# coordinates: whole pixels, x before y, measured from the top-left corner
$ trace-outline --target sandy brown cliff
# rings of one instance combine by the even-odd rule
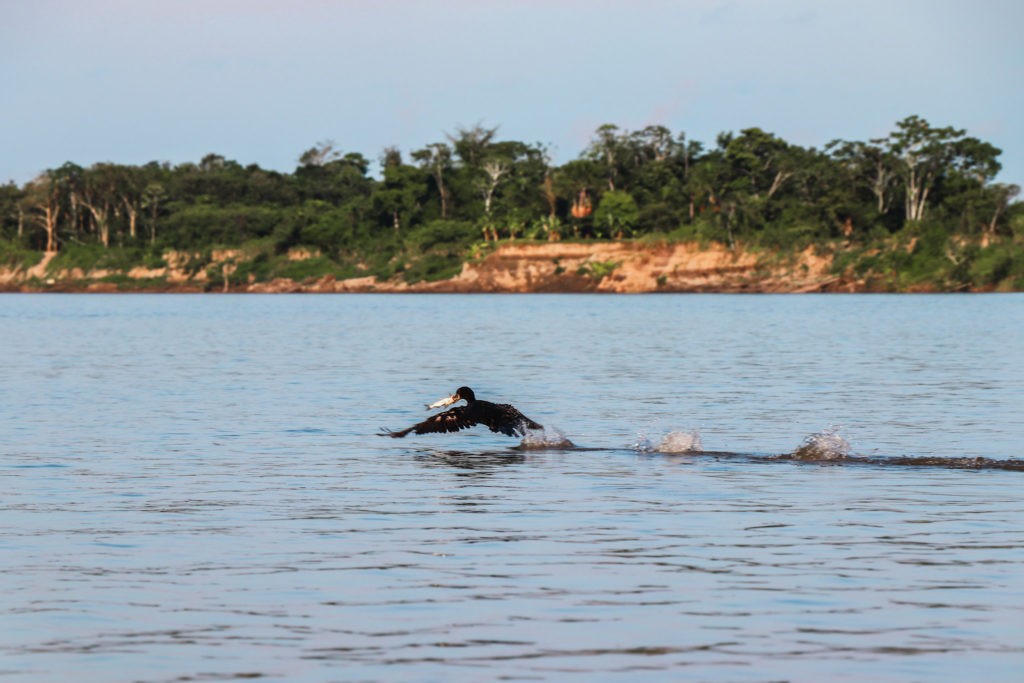
[[[848,290],[855,287],[831,275],[832,256],[818,254],[812,249],[789,256],[727,248],[719,244],[563,243],[505,243],[484,257],[464,264],[461,272],[451,279],[410,284],[397,277],[381,282],[372,277],[337,279],[330,276],[298,282],[287,278],[263,282],[232,281],[231,276],[242,254],[229,250],[214,253],[213,270],[227,274],[227,288],[218,286],[216,291],[249,292],[599,292],[618,293],[667,292],[800,292]],[[29,269],[0,269],[0,289],[27,291],[118,291],[126,280],[138,285],[129,289],[141,291],[205,291],[211,289],[206,269],[189,272],[184,254],[169,252],[165,255],[166,267],[149,269],[138,267],[122,274],[109,271],[48,271],[49,257]],[[121,283],[110,280],[116,274]]]
[[[399,281],[377,282],[370,278],[317,282],[301,287],[313,291],[504,292],[598,292],[621,293],[663,292],[790,292],[834,289],[839,282],[829,274],[832,257],[821,257],[809,250],[773,265],[767,263],[765,254],[731,250],[719,245],[702,246],[695,244],[642,245],[633,243],[549,243],[545,244],[506,244],[480,260],[464,264],[461,273],[448,280],[410,285]],[[271,291],[274,282],[251,287],[261,291]]]

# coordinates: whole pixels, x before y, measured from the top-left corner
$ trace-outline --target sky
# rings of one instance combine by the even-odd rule
[[[1003,149],[1001,181],[1024,185],[1024,39],[1024,1],[1007,0],[0,0],[0,182],[22,183],[69,160],[84,166],[98,163],[196,162],[209,153],[282,171],[293,171],[302,152],[323,140],[377,161],[383,148],[394,145],[406,153],[474,124],[499,128],[498,138],[548,144],[556,164],[576,158],[604,122],[632,130],[656,123],[712,146],[718,133],[757,126],[799,145],[820,147],[832,139],[863,140],[887,136],[905,116],[920,115],[936,126],[953,126]]]

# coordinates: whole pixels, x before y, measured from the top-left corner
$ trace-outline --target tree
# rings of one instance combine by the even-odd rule
[[[631,234],[636,225],[639,214],[638,208],[634,199],[628,192],[617,190],[604,193],[594,213],[594,224],[596,229],[607,228],[606,236],[618,239]]]
[[[789,164],[789,145],[784,141],[758,128],[750,128],[742,131],[739,136],[731,137],[725,148],[725,160],[731,167],[738,180],[745,182],[747,191],[756,199],[770,199],[796,171],[795,165]]]
[[[63,207],[64,187],[57,175],[52,171],[48,170],[26,185],[25,194],[23,201],[31,215],[43,230],[46,236],[45,252],[56,252],[58,248],[58,223]]]
[[[986,230],[990,234],[996,234],[999,219],[1009,207],[1013,199],[1020,195],[1021,191],[1020,186],[1013,184],[996,184],[991,188],[994,201],[994,205],[992,214]]]
[[[156,180],[147,184],[142,193],[141,204],[143,208],[149,209],[150,217],[150,243],[155,244],[156,238],[157,218],[159,214],[161,204],[168,196],[165,186]]]
[[[492,238],[497,241],[498,237],[491,218],[492,206],[494,195],[502,177],[508,173],[508,167],[502,160],[493,159],[483,163],[483,169],[485,176],[484,182],[480,183],[480,191],[483,198],[486,223],[484,230],[485,240],[488,236],[487,230],[490,229]]]
[[[116,211],[116,191],[119,178],[117,168],[112,164],[103,163],[94,165],[87,171],[81,198],[82,204],[88,209],[91,214],[101,241],[104,247],[109,247],[110,241],[111,217]]]
[[[685,184],[688,194],[696,200],[701,220],[724,231],[726,242],[730,248],[735,245],[734,225],[737,206],[735,184],[725,159],[724,150],[732,136],[727,139],[720,135],[718,148],[706,154],[693,166]]]
[[[296,168],[295,177],[301,199],[307,200],[313,199],[327,202],[337,207],[347,203],[358,197],[367,197],[372,190],[373,182],[366,174],[369,168],[369,162],[362,154],[353,152],[343,154],[337,151],[330,155],[330,159],[320,164],[306,164]]]
[[[487,128],[478,123],[471,128],[457,128],[455,135],[445,134],[451,144],[455,154],[461,161],[465,165],[472,168],[479,167],[484,162],[488,149],[495,137],[498,130],[497,126],[493,128]]]
[[[954,171],[976,174],[981,183],[993,178],[1000,168],[996,159],[1000,153],[998,149],[975,138],[966,138],[964,130],[951,127],[935,128],[919,116],[910,116],[896,124],[898,130],[889,136],[888,143],[892,153],[898,158],[900,175],[903,182],[905,215],[907,221],[919,221],[924,218],[931,194],[944,175]]]
[[[428,145],[423,149],[412,153],[413,158],[421,162],[421,167],[430,172],[433,177],[440,197],[441,211],[441,219],[446,220],[448,216],[450,196],[445,181],[446,173],[450,170],[452,158],[452,149],[443,143],[433,143]]]
[[[395,233],[399,233],[404,227],[408,227],[419,209],[421,197],[425,194],[429,180],[423,170],[401,163],[400,155],[393,156],[383,169],[383,182],[375,187],[371,196],[372,208],[386,224],[389,222]]]
[[[619,128],[613,124],[603,124],[595,132],[596,137],[585,152],[584,157],[601,165],[610,191],[614,191],[616,187],[615,183],[618,175],[618,165],[622,156],[622,145],[618,134]]]
[[[834,140],[826,145],[836,163],[846,170],[854,185],[867,187],[875,198],[877,214],[884,215],[889,211],[892,190],[896,184],[898,173],[896,166],[897,158],[890,150],[883,147],[884,139],[877,139],[867,142]]]
[[[299,164],[303,166],[323,166],[330,162],[340,159],[342,155],[340,151],[336,149],[336,143],[332,140],[319,141],[311,148],[305,151],[298,159]]]
[[[22,203],[26,193],[11,181],[0,186],[0,239],[15,236],[20,239],[24,232],[24,210]]]

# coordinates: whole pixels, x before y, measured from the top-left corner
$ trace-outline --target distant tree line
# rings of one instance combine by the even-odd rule
[[[630,132],[611,124],[601,126],[577,159],[555,166],[545,145],[498,139],[498,129],[479,125],[460,129],[405,156],[395,147],[382,150],[378,174],[370,174],[371,162],[360,153],[338,149],[333,141],[320,142],[302,154],[293,173],[280,173],[209,154],[197,163],[128,165],[101,162],[86,168],[69,162],[22,185],[0,185],[0,237],[10,249],[41,251],[131,249],[137,254],[246,245],[270,258],[300,247],[315,250],[346,273],[367,272],[385,276],[413,268],[416,277],[442,277],[476,245],[506,239],[622,239],[648,236],[752,244],[782,250],[832,242],[863,245],[911,231],[967,240],[1011,239],[1020,230],[1019,187],[995,182],[1001,150],[954,127],[935,127],[918,116],[909,116],[888,137],[865,141],[834,140],[821,149],[801,147],[755,127],[719,135],[711,146],[657,125]]]

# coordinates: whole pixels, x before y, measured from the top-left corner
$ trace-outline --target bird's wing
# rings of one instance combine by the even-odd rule
[[[508,436],[525,436],[526,429],[544,429],[541,425],[526,417],[522,413],[512,406],[507,404],[501,404],[490,414],[480,418],[480,422],[488,427],[491,431],[502,433]]]
[[[382,434],[396,438],[401,438],[412,432],[417,434],[454,432],[474,426],[477,422],[468,416],[465,406],[459,406],[433,416],[411,427],[398,431],[385,430]]]

